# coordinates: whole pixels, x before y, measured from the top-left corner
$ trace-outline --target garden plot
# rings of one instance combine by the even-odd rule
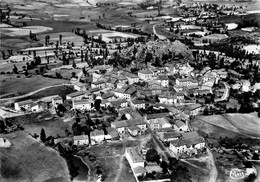
[[[40,33],[50,31],[54,29],[50,27],[40,26],[26,26],[28,27],[18,28],[7,28],[1,29],[2,33],[9,36],[13,37],[18,36],[29,36],[30,30],[33,33]]]

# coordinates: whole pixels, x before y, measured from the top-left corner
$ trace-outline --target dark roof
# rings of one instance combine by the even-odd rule
[[[153,114],[147,114],[147,120],[158,118],[160,118],[164,117],[169,116],[169,113],[157,113]]]
[[[84,93],[79,91],[78,92],[74,92],[67,95],[68,96],[73,98],[74,97],[81,96],[79,95],[84,95]]]
[[[103,100],[104,99],[107,99],[112,97],[115,96],[114,93],[110,92],[108,92],[102,95]]]
[[[167,132],[162,135],[164,135],[164,139],[175,138],[177,138],[181,136],[181,134],[180,133],[172,132]]]

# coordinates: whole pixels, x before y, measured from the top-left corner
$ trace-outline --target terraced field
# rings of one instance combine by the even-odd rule
[[[199,132],[204,134],[208,134],[209,136],[216,137],[216,138],[226,136],[230,137],[243,136],[256,137],[260,137],[260,120],[255,113],[250,113],[252,114],[228,114],[220,115],[202,116],[198,116],[194,118],[191,122],[191,127],[195,130]]]

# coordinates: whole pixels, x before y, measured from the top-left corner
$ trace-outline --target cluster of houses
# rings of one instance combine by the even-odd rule
[[[179,63],[175,64],[167,64],[164,69],[157,69],[149,67],[136,73],[131,73],[127,71],[113,71],[113,67],[106,65],[102,65],[103,72],[101,73],[100,68],[96,69],[95,67],[87,71],[93,81],[89,83],[84,83],[73,81],[75,92],[68,94],[65,99],[57,95],[42,98],[37,101],[28,100],[14,103],[15,110],[37,112],[50,107],[55,107],[65,102],[71,104],[70,109],[87,112],[94,112],[96,109],[96,101],[100,100],[100,108],[105,110],[113,107],[120,117],[110,123],[110,127],[106,127],[106,133],[102,130],[95,130],[90,133],[90,136],[86,135],[74,136],[74,145],[93,145],[119,138],[126,135],[136,136],[141,135],[146,133],[148,129],[156,133],[157,137],[163,142],[170,142],[169,148],[173,153],[177,154],[188,151],[191,147],[196,148],[203,147],[202,140],[200,137],[187,138],[182,134],[190,131],[187,122],[190,116],[200,114],[204,109],[204,103],[198,103],[195,99],[190,97],[190,94],[203,96],[212,93],[212,86],[219,81],[222,72],[218,70],[204,70],[200,72],[195,71],[189,64],[184,64]],[[147,109],[151,107],[159,113],[144,113],[139,111]],[[157,101],[151,100],[146,100],[147,97],[158,97]],[[173,80],[170,77],[177,74],[181,75]],[[165,110],[168,112],[160,112],[160,110]]]

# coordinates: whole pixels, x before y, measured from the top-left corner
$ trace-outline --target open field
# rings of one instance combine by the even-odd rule
[[[21,36],[28,36],[31,30],[32,33],[40,34],[39,33],[47,32],[52,30],[52,28],[43,26],[25,26],[27,27],[17,28],[13,28],[9,27],[11,28],[2,28],[1,31],[4,35],[7,35],[12,37]]]
[[[105,143],[99,146],[93,146],[83,151],[81,151],[78,155],[82,156],[84,161],[87,163],[90,168],[90,173],[89,182],[96,181],[97,176],[96,175],[96,167],[100,165],[102,173],[104,175],[105,179],[105,181],[118,181],[116,182],[125,181],[134,182],[135,180],[134,176],[128,163],[124,156],[125,150],[126,147],[137,146],[141,144],[139,140],[131,141],[132,140],[128,140],[122,142],[122,141],[107,143]],[[95,156],[97,160],[93,161],[89,161],[90,157],[89,156]],[[84,155],[84,151],[88,151],[89,153],[88,155]]]
[[[66,162],[57,152],[52,149],[44,147],[45,146],[23,132],[15,132],[10,134],[4,135],[12,144],[11,148],[5,149],[0,147],[1,171],[1,182],[25,182],[32,181],[65,182],[70,182],[69,173]]]
[[[58,95],[64,98],[66,97],[66,95],[71,93],[74,92],[74,88],[73,88],[69,86],[56,86],[58,87],[54,87],[46,89],[42,91],[40,91],[34,94],[27,97],[23,97],[22,99],[17,99],[17,101],[22,100],[30,99],[35,100],[37,100],[44,97],[49,96]]]
[[[45,36],[48,35],[50,36],[50,44],[51,42],[55,45],[58,40],[59,42],[59,35],[62,35],[62,42],[71,42],[69,43],[73,42],[75,46],[85,45],[84,44],[84,39],[82,37],[75,34],[71,32],[61,32],[59,33],[53,33],[47,34],[43,34],[38,37],[41,43],[44,44],[45,42]]]
[[[63,122],[62,118],[56,118],[50,119],[54,116],[46,112],[40,112],[42,113],[37,113],[20,116],[17,117],[12,120],[12,123],[17,124],[19,124],[24,127],[24,130],[28,133],[32,134],[33,135],[35,133],[39,135],[40,135],[41,129],[44,128],[47,138],[49,136],[57,137],[55,136],[59,135],[62,137],[65,137],[65,131],[67,128],[70,132],[71,130],[72,123],[70,122]],[[45,118],[50,118],[47,120],[43,119]]]
[[[0,50],[3,51],[7,51],[9,49],[14,49],[14,51],[25,48],[32,47],[39,47],[43,45],[39,42],[37,42],[30,40],[28,39],[30,38],[25,37],[16,38],[18,37],[9,38],[4,38],[4,36],[2,36],[0,46]],[[2,56],[1,55],[0,60],[2,60]]]
[[[20,78],[17,78],[17,75],[11,74],[4,74],[6,75],[1,75],[0,80],[1,81],[0,84],[1,85],[0,94],[3,94],[10,93],[18,91],[20,94],[24,94],[43,88],[49,86],[61,84],[68,83],[68,81],[60,79],[53,79],[37,75],[29,78],[25,78],[22,74]]]
[[[259,119],[255,113],[250,113],[252,114],[226,114],[222,115],[202,116],[198,116],[194,118],[191,122],[191,127],[195,130],[203,134],[208,134],[209,136],[210,137],[217,138],[225,136],[232,138],[233,137],[239,136],[260,137],[260,133],[259,132],[260,128],[260,124]]]

